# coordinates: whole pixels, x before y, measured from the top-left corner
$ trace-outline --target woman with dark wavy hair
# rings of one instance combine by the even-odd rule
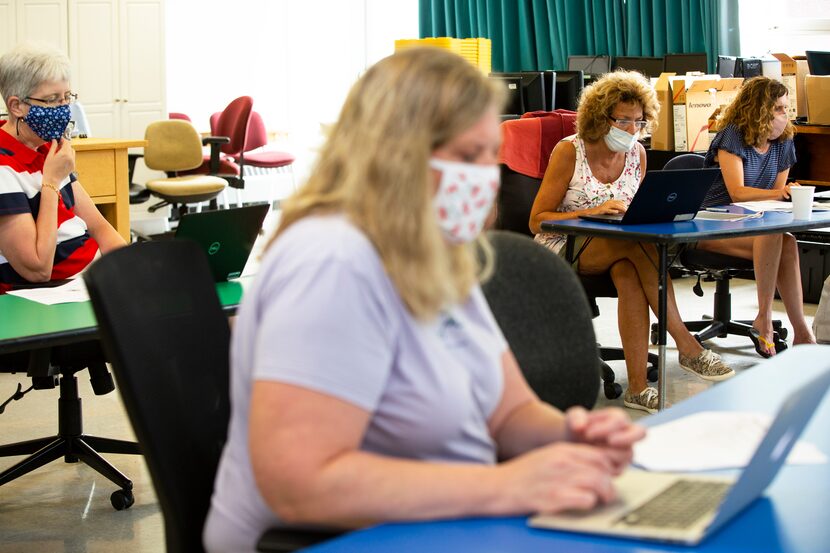
[[[792,138],[795,131],[787,116],[788,90],[781,82],[764,77],[756,77],[746,82],[735,99],[726,109],[718,124],[718,132],[706,154],[705,167],[720,167],[721,172],[703,204],[707,206],[749,201],[789,199],[791,187],[799,183],[787,183],[788,172],[797,160]],[[751,336],[757,352],[765,358],[777,353],[773,342],[772,303],[777,286],[794,332],[793,344],[815,343],[815,338],[804,316],[798,248],[794,237],[790,233],[699,242],[698,248],[753,260],[759,308]]]

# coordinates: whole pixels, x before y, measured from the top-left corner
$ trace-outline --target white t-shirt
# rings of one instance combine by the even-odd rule
[[[478,286],[466,302],[446,310],[434,320],[425,322],[414,319],[403,303],[372,244],[362,232],[341,215],[307,217],[288,228],[266,254],[252,289],[245,294],[234,328],[231,351],[231,419],[228,439],[221,458],[204,539],[208,551],[252,551],[261,532],[280,523],[257,491],[252,471],[248,447],[248,416],[252,383],[258,380],[285,382],[334,396],[372,413],[360,450],[401,458],[451,462],[496,463],[496,448],[486,425],[501,399],[503,387],[501,357],[508,346]]]

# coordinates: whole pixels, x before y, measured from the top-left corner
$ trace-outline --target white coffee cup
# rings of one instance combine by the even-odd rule
[[[793,219],[810,220],[811,218],[815,186],[791,186],[790,192],[793,208]]]

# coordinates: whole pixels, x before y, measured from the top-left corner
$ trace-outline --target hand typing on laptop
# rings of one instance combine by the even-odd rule
[[[625,213],[627,209],[626,204],[620,200],[612,199],[606,201],[598,206],[597,206],[584,210],[584,214],[589,215],[620,215]]]
[[[633,457],[633,445],[646,436],[646,430],[641,426],[634,424],[622,409],[613,408],[591,411],[577,406],[566,410],[566,426],[569,440],[598,447],[607,455],[612,464],[612,468],[615,474],[620,474],[630,463]]]

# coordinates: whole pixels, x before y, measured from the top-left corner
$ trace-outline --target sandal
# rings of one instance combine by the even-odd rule
[[[773,351],[777,352],[775,344],[766,339],[755,327],[750,327],[748,335],[753,343],[756,351],[762,358],[770,358],[773,354],[769,351]]]

